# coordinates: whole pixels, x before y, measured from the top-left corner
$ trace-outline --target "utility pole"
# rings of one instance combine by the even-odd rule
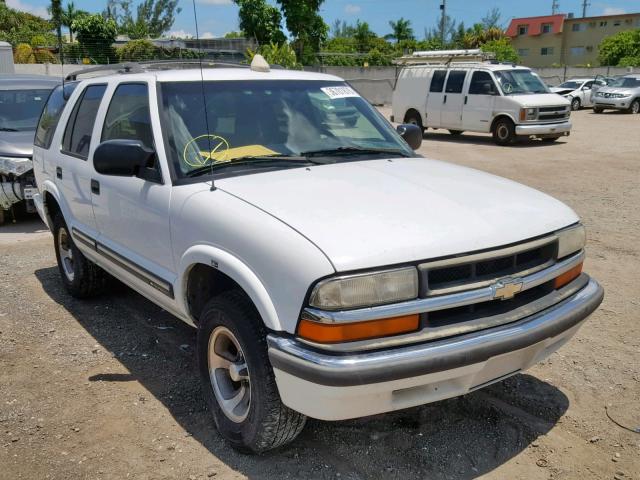
[[[559,1],[557,0],[553,0],[552,5],[552,15],[558,14],[557,13],[559,9]]]
[[[442,2],[440,6],[441,13],[441,17],[440,34],[442,46],[444,47],[445,39],[446,16],[446,0],[442,0]]]
[[[584,18],[586,17],[587,7],[591,5],[588,1],[589,0],[583,0],[582,7],[582,17]]]

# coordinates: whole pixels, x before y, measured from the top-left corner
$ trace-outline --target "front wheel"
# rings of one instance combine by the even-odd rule
[[[497,121],[494,126],[493,132],[493,136],[494,140],[497,144],[502,146],[510,144],[514,142],[516,137],[515,132],[515,125],[511,120],[506,118],[502,118]]]
[[[452,130],[450,129],[449,131],[451,135],[456,136],[458,136],[465,132],[461,130]]]
[[[640,112],[640,99],[635,99],[631,104],[629,109],[630,113],[635,114],[639,114]]]
[[[199,370],[204,394],[220,434],[235,448],[243,452],[259,453],[274,449],[293,441],[303,429],[306,421],[305,416],[285,406],[281,401],[267,352],[266,333],[262,320],[249,298],[241,292],[231,291],[215,297],[206,304],[200,317],[197,341]]]
[[[596,114],[600,114],[604,112],[603,108],[599,107],[593,107],[593,112]]]
[[[581,106],[581,102],[579,98],[573,98],[571,102],[571,109],[572,111],[576,111],[580,110]]]

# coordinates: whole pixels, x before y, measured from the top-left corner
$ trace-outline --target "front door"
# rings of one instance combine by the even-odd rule
[[[490,74],[485,71],[474,71],[469,86],[468,93],[465,97],[463,111],[463,123],[462,128],[466,130],[482,132],[489,132],[493,113],[493,108],[495,97],[498,93],[495,83]]]
[[[467,72],[464,70],[451,70],[448,75],[445,90],[441,112],[441,126],[445,128],[454,129],[461,129],[462,125],[462,117],[464,101],[463,89]]]

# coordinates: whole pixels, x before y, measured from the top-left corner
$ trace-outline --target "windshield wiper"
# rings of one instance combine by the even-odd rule
[[[313,164],[321,164],[322,162],[313,161],[304,156],[298,156],[282,154],[274,155],[247,156],[229,161],[215,163],[198,168],[187,173],[187,177],[195,177],[206,174],[226,168],[238,166],[242,166],[260,164],[280,164],[288,166],[292,163]]]
[[[353,146],[343,146],[332,149],[327,149],[303,152],[302,155],[307,157],[322,156],[356,155],[365,154],[375,154],[396,155],[407,158],[412,157],[408,153],[398,149],[376,148],[369,148]]]
[[[19,130],[17,129],[10,128],[4,127],[0,127],[0,131],[5,132],[19,132]]]

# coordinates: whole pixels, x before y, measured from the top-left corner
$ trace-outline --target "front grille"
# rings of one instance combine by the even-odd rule
[[[539,120],[547,120],[566,119],[568,114],[564,113],[557,113],[559,114],[555,114],[541,115],[539,116]]]
[[[566,112],[569,108],[565,106],[555,106],[553,107],[540,107],[539,110],[540,113],[551,112]]]
[[[419,266],[421,281],[421,296],[425,297],[475,288],[492,283],[501,278],[523,276],[550,266],[555,260],[557,253],[557,241],[549,241],[551,242],[530,248],[501,255],[474,255],[470,261],[463,257]]]

